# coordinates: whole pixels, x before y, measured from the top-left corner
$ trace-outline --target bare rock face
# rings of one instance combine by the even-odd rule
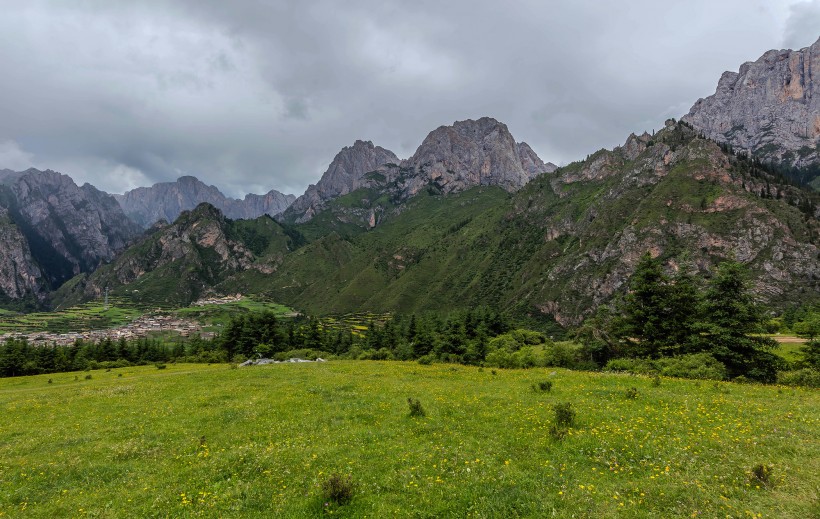
[[[0,298],[19,300],[30,295],[40,299],[44,293],[44,279],[40,269],[32,258],[28,243],[19,228],[12,222],[6,209],[0,207],[0,258]]]
[[[715,94],[697,101],[683,120],[716,141],[730,144],[737,149],[749,150],[766,159],[782,161],[801,167],[820,163],[820,82],[817,78],[820,73],[820,39],[812,45],[799,50],[770,50],[756,61],[744,63],[737,72],[725,72],[720,79]]]
[[[517,190],[534,177],[557,169],[554,164],[544,163],[526,143],[516,143],[506,125],[491,118],[485,117],[477,120],[459,121],[450,126],[441,126],[428,135],[411,158],[401,161],[393,153],[370,142],[359,141],[339,152],[319,182],[309,187],[283,215],[284,219],[302,222],[309,220],[331,200],[360,188],[376,186],[380,189],[391,183],[390,192],[399,199],[409,198],[428,185],[435,185],[444,193],[456,192],[480,185],[500,186],[511,192]]]
[[[321,209],[327,201],[346,194],[367,184],[366,174],[375,171],[381,166],[388,164],[398,164],[400,161],[394,153],[379,146],[375,146],[372,142],[357,140],[353,146],[343,148],[335,157],[317,184],[309,186],[305,193],[295,200],[287,212],[298,222],[303,222],[309,220]]]
[[[173,221],[184,211],[192,210],[201,203],[208,203],[219,209],[228,217],[234,219],[252,219],[265,214],[273,216],[282,212],[295,200],[295,196],[282,194],[274,189],[263,195],[249,194],[242,200],[227,197],[214,186],[209,186],[192,176],[184,176],[173,182],[157,183],[150,187],[142,187],[129,191],[122,195],[114,195],[128,216],[146,229],[159,220]]]
[[[50,170],[44,171],[30,169],[24,172],[6,175],[2,188],[5,194],[3,201],[8,215],[26,239],[32,258],[36,264],[28,267],[27,272],[35,272],[39,268],[53,289],[72,276],[95,269],[99,264],[110,260],[139,234],[140,229],[126,217],[114,198],[88,184],[78,187],[70,177]]]
[[[430,133],[412,157],[402,164],[413,168],[414,174],[405,185],[405,195],[412,195],[431,182],[441,187],[444,192],[454,192],[481,185],[492,185],[499,186],[511,192],[520,188],[537,175],[554,171],[556,167],[552,164],[545,164],[526,143],[516,143],[507,126],[492,118],[486,117],[476,120],[457,121],[452,126],[442,126]]]
[[[224,212],[227,217],[233,219],[253,219],[266,214],[271,216],[275,216],[281,213],[285,210],[296,200],[296,196],[292,194],[284,194],[276,190],[272,190],[263,195],[253,194],[246,194],[243,200],[238,200],[228,199],[230,203],[225,204]]]

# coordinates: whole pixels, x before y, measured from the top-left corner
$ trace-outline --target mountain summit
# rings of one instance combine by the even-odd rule
[[[683,119],[715,141],[729,144],[738,149],[749,150],[765,160],[773,160],[800,167],[820,165],[820,82],[816,79],[820,72],[820,39],[812,45],[799,50],[770,50],[756,61],[744,63],[737,72],[726,71],[719,80],[715,94],[697,101]]]
[[[484,117],[477,120],[458,121],[449,126],[441,126],[428,135],[411,158],[401,165],[411,167],[414,173],[405,184],[406,194],[413,195],[432,181],[442,187],[444,192],[454,192],[481,185],[492,185],[499,186],[510,192],[517,190],[538,175],[554,171],[557,167],[550,163],[545,164],[526,143],[517,143],[505,124],[489,117]]]
[[[359,189],[379,184],[380,189],[390,184],[391,195],[403,199],[413,196],[426,186],[433,185],[443,193],[458,192],[476,186],[499,186],[510,192],[516,191],[537,175],[554,171],[556,166],[550,163],[544,163],[525,142],[517,143],[506,125],[490,117],[484,117],[477,120],[458,121],[449,126],[442,126],[429,133],[411,158],[400,161],[393,152],[364,141],[358,141],[351,147],[345,147],[336,156],[318,183],[309,187],[305,194],[298,198],[284,214],[284,219],[299,222],[307,221],[324,208],[329,201]]]
[[[322,208],[327,201],[346,194],[364,186],[366,182],[365,175],[370,172],[377,170],[380,166],[390,163],[396,164],[401,162],[393,152],[375,145],[369,141],[356,140],[353,146],[345,147],[336,155],[326,171],[316,185],[310,185],[304,194],[295,200],[285,213],[300,222],[309,220],[317,212]]]

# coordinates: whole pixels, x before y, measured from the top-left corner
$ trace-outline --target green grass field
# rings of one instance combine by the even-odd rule
[[[325,363],[285,364],[234,369],[224,365],[170,365],[162,371],[152,366],[86,373],[70,373],[0,380],[0,517],[315,517],[325,515],[345,517],[740,517],[808,518],[820,515],[820,392],[800,389],[663,379],[657,388],[646,378],[547,369],[482,371],[472,367],[391,362],[333,361]],[[332,473],[350,474],[357,487],[352,501],[344,506],[326,505],[319,486]],[[578,423],[562,441],[551,439],[552,403],[572,402]],[[772,465],[771,485],[755,485],[748,474],[755,464]],[[407,397],[418,398],[428,413],[424,418],[409,418]],[[546,379],[554,383],[552,392],[535,392],[530,386]],[[637,388],[637,399],[624,396],[629,387]]]
[[[192,306],[176,309],[172,313],[177,316],[195,320],[205,324],[205,331],[216,331],[218,327],[226,325],[232,317],[244,314],[256,313],[265,311],[272,312],[280,317],[290,316],[296,313],[293,309],[284,305],[272,302],[244,298],[239,301],[222,304],[211,304],[200,306]]]

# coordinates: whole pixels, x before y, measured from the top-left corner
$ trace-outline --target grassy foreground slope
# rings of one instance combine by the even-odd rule
[[[658,388],[649,379],[559,370],[497,371],[450,365],[423,366],[407,362],[338,362],[230,369],[223,365],[176,365],[164,370],[146,367],[92,373],[92,380],[70,374],[30,377],[0,380],[0,517],[315,517],[326,511],[344,517],[817,517],[820,512],[820,392],[664,379]],[[351,475],[358,488],[352,501],[343,507],[325,506],[319,487],[332,471]],[[550,439],[551,404],[570,401],[577,412],[577,427],[560,443]],[[773,467],[771,489],[750,484],[749,470],[759,462]],[[425,418],[409,418],[406,398],[417,397],[428,412]],[[532,391],[529,386],[546,379],[555,383],[550,393]],[[635,386],[638,398],[626,399],[625,390]]]

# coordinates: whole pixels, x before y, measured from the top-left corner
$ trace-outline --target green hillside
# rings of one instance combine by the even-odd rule
[[[5,423],[0,432],[0,517],[317,517],[325,514],[343,517],[748,517],[804,518],[818,516],[820,402],[817,391],[761,386],[662,379],[658,387],[646,378],[547,369],[497,370],[439,364],[333,361],[325,363],[287,364],[231,369],[224,365],[171,365],[161,371],[152,366],[82,373],[0,379],[0,401]],[[334,473],[349,476],[354,488],[351,501],[341,506],[322,495],[322,485]],[[553,404],[570,402],[576,421],[562,438],[549,432],[555,421]],[[427,415],[409,418],[408,397],[417,398]],[[551,391],[533,391],[543,381],[553,382]],[[754,478],[753,469],[759,465],[765,481]]]
[[[301,227],[313,242],[286,256],[281,267],[267,277],[245,271],[221,284],[223,292],[238,287],[254,289],[313,314],[361,310],[401,312],[491,306],[510,310],[520,318],[547,320],[553,315],[564,324],[574,324],[596,306],[622,290],[639,257],[649,249],[660,255],[670,268],[686,268],[705,275],[718,262],[733,256],[748,265],[755,278],[757,292],[776,305],[816,299],[820,291],[817,253],[818,221],[805,209],[816,202],[816,195],[781,183],[758,164],[731,155],[681,123],[663,130],[631,155],[623,148],[598,152],[585,160],[537,178],[512,196],[498,188],[478,187],[458,194],[438,195],[432,187],[395,209],[385,211],[376,227],[368,230],[361,208],[381,207],[371,189],[353,192],[333,202],[330,208]]]

